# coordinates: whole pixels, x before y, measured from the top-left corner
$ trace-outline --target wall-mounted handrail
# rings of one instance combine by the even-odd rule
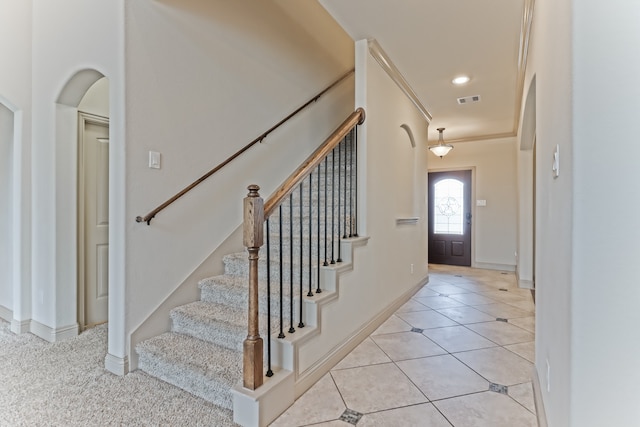
[[[311,104],[317,101],[320,97],[354,73],[356,69],[351,69],[327,87],[301,106],[256,138],[218,165],[176,194],[144,216],[136,216],[136,222],[146,222],[149,226],[152,219],[161,211],[198,185],[221,169],[256,144],[261,142],[271,133]]]

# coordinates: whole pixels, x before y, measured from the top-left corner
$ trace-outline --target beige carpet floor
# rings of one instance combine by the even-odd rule
[[[75,338],[51,344],[31,334],[15,335],[10,332],[8,323],[0,320],[0,426],[219,426],[233,426],[232,413],[137,370],[121,378],[104,370],[104,358],[106,354],[107,326],[103,325],[87,330]]]

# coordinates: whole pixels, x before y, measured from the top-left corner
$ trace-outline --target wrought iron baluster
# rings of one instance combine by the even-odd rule
[[[357,149],[358,145],[357,130],[357,126],[350,131],[354,136],[354,142],[355,158],[353,162],[354,168],[354,177],[355,181],[354,196],[354,201],[355,209],[353,221],[354,225],[354,231],[353,236],[358,238],[358,160]]]
[[[327,239],[327,235],[328,229],[327,231],[328,219],[327,211],[328,203],[328,157],[325,157],[324,162],[325,166],[324,193],[324,261],[323,266],[328,266],[328,258],[327,243],[328,243]]]
[[[334,254],[335,250],[335,243],[334,239],[335,233],[335,147],[332,151],[332,184],[331,195],[332,193],[331,202],[331,261],[331,265],[336,263]],[[328,218],[325,220],[328,221]]]
[[[342,147],[344,139],[338,146],[338,208],[338,225],[337,229],[338,245],[338,255],[337,262],[340,263],[342,262],[341,253],[341,196],[342,198],[341,191],[342,161]]]
[[[269,377],[273,376],[271,356],[271,279],[270,256],[270,223],[268,217],[266,220],[266,245],[267,279],[267,371],[266,376]]]
[[[350,152],[350,158],[351,162],[350,175],[349,177],[351,190],[349,196],[350,211],[349,226],[349,237],[353,237],[353,194],[354,190],[353,177],[353,171],[354,173],[353,166],[354,162],[353,145],[353,138],[351,138],[349,146]]]
[[[313,236],[312,229],[313,204],[312,202],[313,172],[309,176],[309,231],[309,244],[308,248],[309,250],[308,257],[309,261],[308,270],[308,282],[309,289],[307,294],[308,298],[313,296],[312,287],[312,234]]]
[[[283,298],[283,239],[282,208],[282,204],[279,207],[279,281],[280,291],[279,300],[280,330],[278,338],[284,338],[285,336],[283,331],[284,327],[283,310],[284,310],[283,303],[284,303]]]
[[[302,328],[305,326],[302,319],[303,313],[303,256],[304,258],[303,249],[303,220],[304,222],[303,213],[303,185],[304,181],[300,182],[299,195],[299,228],[300,226],[299,236],[300,240],[299,245],[299,285],[300,289],[299,298],[299,320],[298,327]],[[292,299],[293,301],[293,294]]]
[[[320,185],[321,173],[321,164],[319,164],[317,168],[318,174],[317,202],[317,268],[317,280],[316,293],[321,293],[322,291],[320,287],[320,258],[321,254],[320,247],[321,247],[320,240],[320,234],[321,236],[320,227],[320,223],[321,191]]]
[[[348,199],[350,192],[350,185],[351,181],[348,173],[349,157],[349,153],[348,148],[349,140],[345,137],[344,145],[345,155],[345,163],[344,167],[345,177],[345,205],[344,210],[345,214],[344,231],[343,238],[345,239],[349,237],[347,231],[348,224],[350,216],[350,211],[348,215],[347,205]]]
[[[290,333],[294,333],[295,329],[293,325],[294,319],[293,313],[294,311],[294,306],[293,289],[294,285],[293,276],[294,265],[293,258],[293,248],[294,244],[293,237],[293,191],[289,196],[289,259],[290,263],[289,267],[290,285],[289,303],[290,307],[290,327],[288,331]]]

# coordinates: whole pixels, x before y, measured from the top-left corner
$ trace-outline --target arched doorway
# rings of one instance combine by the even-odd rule
[[[78,321],[81,329],[104,323],[108,320],[109,205],[109,80],[103,77],[90,87],[78,106],[78,183],[77,187],[78,243]]]
[[[108,145],[96,139],[109,140],[108,116],[109,112],[109,81],[97,70],[82,70],[70,78],[57,99],[55,144],[56,148],[56,166],[55,173],[56,193],[55,218],[57,233],[56,269],[57,273],[56,294],[59,301],[56,316],[60,324],[77,326],[58,332],[56,339],[75,334],[86,326],[106,321],[109,284],[108,273],[108,240],[99,253],[86,257],[85,244],[85,194],[100,193],[100,223],[109,223],[109,159]],[[88,322],[85,313],[86,301],[85,266],[90,258],[92,264],[98,263],[103,279],[98,283],[86,284],[100,295],[105,305],[103,318]],[[100,147],[99,154],[105,161],[100,165],[95,164],[86,168],[96,174],[100,174],[100,185],[93,182],[90,188],[86,188],[86,177],[83,169],[84,141],[85,137]],[[100,134],[94,134],[97,129]]]

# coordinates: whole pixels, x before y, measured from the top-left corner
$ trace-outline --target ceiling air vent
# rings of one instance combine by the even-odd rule
[[[480,101],[480,96],[478,95],[473,95],[475,96],[471,96],[459,98],[457,100],[458,104],[463,105],[463,104],[467,104],[476,103]]]

